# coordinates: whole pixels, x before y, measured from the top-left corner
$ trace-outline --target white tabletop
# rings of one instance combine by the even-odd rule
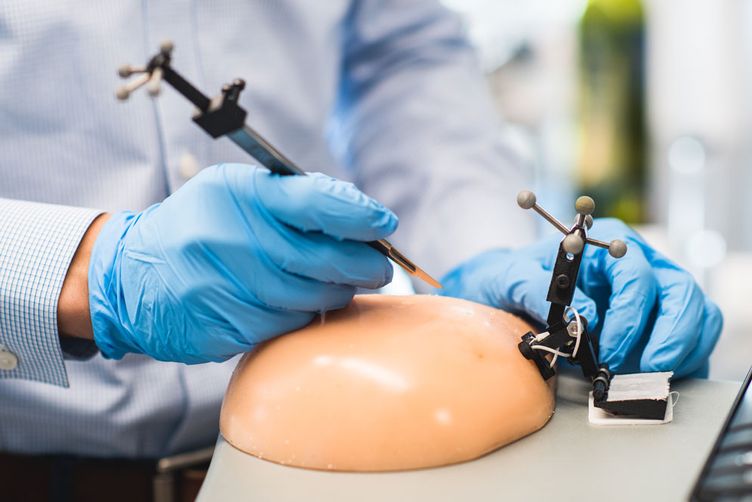
[[[199,501],[361,501],[424,501],[573,500],[584,501],[685,500],[739,389],[740,383],[699,380],[689,380],[672,384],[672,390],[680,391],[680,398],[674,409],[674,422],[666,425],[643,426],[595,427],[587,423],[587,388],[582,382],[562,377],[559,384],[556,412],[550,423],[539,432],[477,460],[452,466],[415,471],[387,473],[339,473],[314,471],[282,466],[250,456],[235,449],[220,437]]]

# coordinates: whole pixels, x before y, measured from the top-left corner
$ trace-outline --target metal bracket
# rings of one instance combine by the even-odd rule
[[[605,399],[611,374],[608,369],[607,365],[599,364],[597,344],[588,331],[588,321],[571,307],[585,246],[589,244],[608,249],[609,254],[616,259],[623,257],[627,251],[627,245],[619,239],[607,243],[587,237],[587,232],[593,225],[592,214],[596,206],[592,198],[585,196],[579,197],[575,204],[577,215],[573,226],[568,228],[537,204],[535,193],[528,191],[518,193],[517,202],[524,209],[533,209],[564,235],[560,243],[552,272],[547,298],[551,305],[548,313],[546,330],[536,335],[532,331],[523,335],[518,347],[524,357],[533,361],[544,379],[549,379],[556,374],[554,366],[557,357],[564,356],[572,363],[580,366],[583,374],[593,382],[595,400]],[[574,317],[568,317],[568,311],[574,312]],[[548,355],[553,355],[550,361]]]

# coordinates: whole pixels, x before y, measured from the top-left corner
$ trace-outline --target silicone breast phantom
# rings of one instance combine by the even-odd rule
[[[554,399],[550,386],[544,382],[533,363],[524,359],[517,347],[521,336],[531,328],[516,316],[489,307],[457,299],[434,296],[396,296],[360,295],[344,310],[326,313],[325,323],[317,319],[308,326],[262,345],[241,360],[230,382],[222,408],[221,431],[226,440],[244,452],[281,464],[315,469],[351,471],[378,471],[412,469],[444,465],[474,459],[542,428],[553,413]]]

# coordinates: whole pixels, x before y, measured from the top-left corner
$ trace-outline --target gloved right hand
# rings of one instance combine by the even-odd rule
[[[89,272],[89,304],[95,342],[106,358],[120,358],[127,352],[146,354],[160,360],[193,363],[225,360],[268,339],[308,324],[318,312],[347,306],[357,287],[379,288],[392,280],[392,268],[386,257],[362,242],[385,238],[398,227],[396,215],[349,184],[320,174],[282,177],[249,165],[231,164],[207,168],[165,200],[141,212],[117,212],[103,227],[92,250]]]

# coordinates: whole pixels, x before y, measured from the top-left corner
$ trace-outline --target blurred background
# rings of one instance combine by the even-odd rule
[[[724,312],[725,329],[711,361],[711,378],[742,380],[752,361],[752,196],[752,88],[752,0],[492,0],[443,0],[445,4],[461,13],[479,53],[501,113],[509,127],[510,137],[536,170],[536,190],[543,205],[561,218],[573,217],[573,199],[580,193],[595,196],[598,216],[616,216],[634,225],[651,243],[692,272]]]

